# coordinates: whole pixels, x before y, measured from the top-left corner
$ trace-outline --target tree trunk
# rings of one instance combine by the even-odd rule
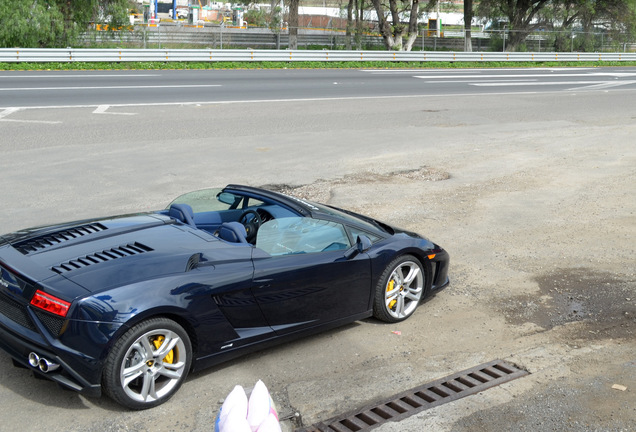
[[[356,27],[356,38],[355,36],[356,44],[356,50],[362,50],[363,17],[364,5],[364,0],[358,0],[358,6],[356,12],[357,12]]]
[[[413,46],[415,43],[417,39],[418,34],[416,33],[411,33],[413,34],[409,34],[405,42],[404,41],[403,50],[406,51],[411,51]]]
[[[403,47],[403,51],[411,51],[412,47],[417,39],[418,33],[418,22],[417,22],[419,10],[419,0],[411,0],[413,1],[411,6],[410,17],[407,34],[407,39]]]
[[[471,27],[473,15],[473,4],[472,0],[464,0],[464,36],[465,40],[464,45],[464,52],[472,52],[472,38]]]
[[[353,23],[353,12],[354,0],[349,0],[347,7],[347,15],[346,38],[346,50],[351,50],[352,46],[351,43]]]
[[[419,10],[419,0],[411,0],[411,4],[409,24],[405,24],[400,21],[400,2],[397,0],[389,0],[389,12],[391,19],[390,23],[386,17],[382,0],[372,0],[372,2],[378,18],[379,29],[387,50],[411,50],[418,34],[417,25],[417,17]],[[406,36],[406,42],[402,41],[404,36]]]
[[[377,14],[379,30],[385,44],[386,49],[389,50],[394,49],[394,41],[392,27],[389,23],[385,17],[384,10],[381,0],[372,0],[372,2]]]
[[[290,0],[289,19],[289,50],[296,50],[298,47],[298,39],[297,39],[299,23],[299,18],[298,14],[299,8],[299,0]]]

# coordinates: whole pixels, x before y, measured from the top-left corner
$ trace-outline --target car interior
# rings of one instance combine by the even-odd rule
[[[256,207],[208,211],[195,213],[191,205],[184,203],[171,203],[167,215],[180,222],[205,231],[228,243],[245,246],[253,245],[272,255],[280,255],[319,252],[348,249],[351,245],[345,229],[343,225],[335,222],[298,216],[290,210],[274,204],[259,203]]]

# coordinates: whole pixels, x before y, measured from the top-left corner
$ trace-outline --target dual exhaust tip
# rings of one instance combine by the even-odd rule
[[[39,368],[43,373],[46,373],[54,371],[60,367],[60,365],[49,360],[43,357],[38,356],[35,352],[31,352],[28,357],[28,361],[31,366],[35,368]]]

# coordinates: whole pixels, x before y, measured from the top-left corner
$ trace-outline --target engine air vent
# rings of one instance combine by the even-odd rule
[[[74,259],[51,268],[51,270],[59,274],[66,273],[78,269],[124,257],[136,255],[152,251],[153,249],[147,246],[137,242],[108,249],[88,255]]]
[[[48,234],[13,244],[13,247],[23,254],[26,255],[30,253],[40,251],[50,247],[55,246],[67,241],[87,235],[99,232],[107,229],[107,227],[99,223],[94,223],[80,226]]]

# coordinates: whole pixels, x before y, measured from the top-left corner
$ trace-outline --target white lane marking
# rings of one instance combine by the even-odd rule
[[[586,86],[577,88],[578,89],[600,89],[604,88],[615,87],[632,84],[636,81],[560,81],[555,82],[517,82],[481,83],[477,82],[470,84],[474,86],[487,87],[519,86],[541,86],[564,85],[575,85]]]
[[[627,77],[636,76],[636,73],[596,73],[570,74],[557,73],[553,74],[492,74],[482,75],[478,74],[466,75],[448,75],[444,76],[432,75],[422,75],[414,76],[414,78],[427,79],[460,79],[458,78],[467,79],[494,78],[552,78],[575,77],[619,77]]]
[[[146,107],[169,106],[214,105],[248,104],[265,103],[325,102],[338,101],[374,100],[397,99],[430,98],[459,97],[469,97],[482,98],[486,96],[530,95],[541,94],[563,94],[562,90],[558,91],[506,91],[487,93],[448,93],[417,95],[398,95],[376,96],[346,97],[312,98],[247,100],[225,101],[200,101],[139,103],[117,104],[109,104],[110,107]],[[103,104],[82,104],[80,105],[61,105],[39,106],[29,106],[21,107],[22,110],[33,109],[55,109],[78,108],[96,108]],[[629,91],[633,89],[623,89],[620,91]],[[0,110],[9,108],[7,107],[0,107]]]
[[[93,114],[101,114],[122,115],[136,115],[137,113],[116,112],[107,112],[108,108],[110,108],[110,105],[99,105],[93,112]]]
[[[486,82],[484,83],[476,82],[471,85],[476,86],[491,87],[508,86],[541,86],[564,85],[581,85],[598,84],[600,81],[568,81],[546,82],[513,82],[504,81],[500,82]]]
[[[431,84],[444,84],[467,83],[504,83],[508,82],[512,83],[517,82],[538,82],[538,79],[522,79],[514,80],[516,79],[496,80],[481,80],[473,79],[471,80],[458,80],[436,81],[427,81],[424,83]]]
[[[4,118],[9,115],[21,110],[23,108],[12,107],[4,109],[0,112],[0,122],[9,122],[32,123],[55,124],[61,123],[61,121],[56,121],[34,120],[26,120],[10,119]]]
[[[59,124],[63,122],[59,121],[55,121],[35,120],[28,120],[10,119],[6,119],[2,118],[4,119],[0,119],[0,122],[8,122],[25,123],[29,123],[50,124]]]
[[[124,75],[102,74],[93,75],[87,74],[58,75],[50,75],[0,75],[0,79],[4,78],[17,79],[44,78],[58,79],[65,78],[90,78],[97,77],[118,78],[141,77],[148,77],[161,76],[161,74],[134,74]]]
[[[466,69],[450,70],[446,69],[440,70],[428,70],[425,68],[422,69],[408,70],[409,69],[386,70],[360,70],[363,72],[378,74],[407,73],[456,73],[477,72],[479,73],[484,72],[484,69]],[[576,70],[577,71],[593,70],[595,68],[580,68],[577,67],[573,68],[532,68],[531,71],[559,71],[559,72]],[[526,70],[528,69],[512,68],[497,68],[498,71],[519,71]]]
[[[64,91],[71,90],[94,90],[117,89],[154,89],[177,88],[193,88],[216,87],[221,87],[221,85],[163,85],[141,86],[88,86],[84,87],[80,86],[74,87],[52,87],[30,88],[0,88],[0,91],[30,91],[37,90],[35,91],[56,90]]]
[[[181,102],[165,102],[143,103],[113,104],[109,104],[110,107],[143,107],[166,106],[214,105],[244,104],[261,103],[277,103],[300,102],[343,101],[368,100],[389,99],[405,99],[418,98],[441,97],[455,96],[459,97],[468,96],[483,97],[483,94],[467,93],[465,94],[416,95],[378,96],[348,97],[310,98],[304,98],[249,100],[223,101],[203,101]],[[40,106],[28,106],[22,107],[19,109],[54,109],[77,108],[95,108],[103,104],[83,104],[79,105],[62,105]],[[526,92],[506,92],[488,93],[488,95],[529,94],[536,94],[537,92],[531,91]],[[6,108],[0,107],[1,110]]]
[[[19,111],[20,108],[12,107],[4,109],[1,113],[0,111],[0,119],[1,119],[15,112]]]
[[[636,83],[636,81],[620,81],[602,82],[595,85],[590,85],[583,87],[578,87],[567,89],[571,91],[582,90],[597,90],[615,87],[632,84]]]

